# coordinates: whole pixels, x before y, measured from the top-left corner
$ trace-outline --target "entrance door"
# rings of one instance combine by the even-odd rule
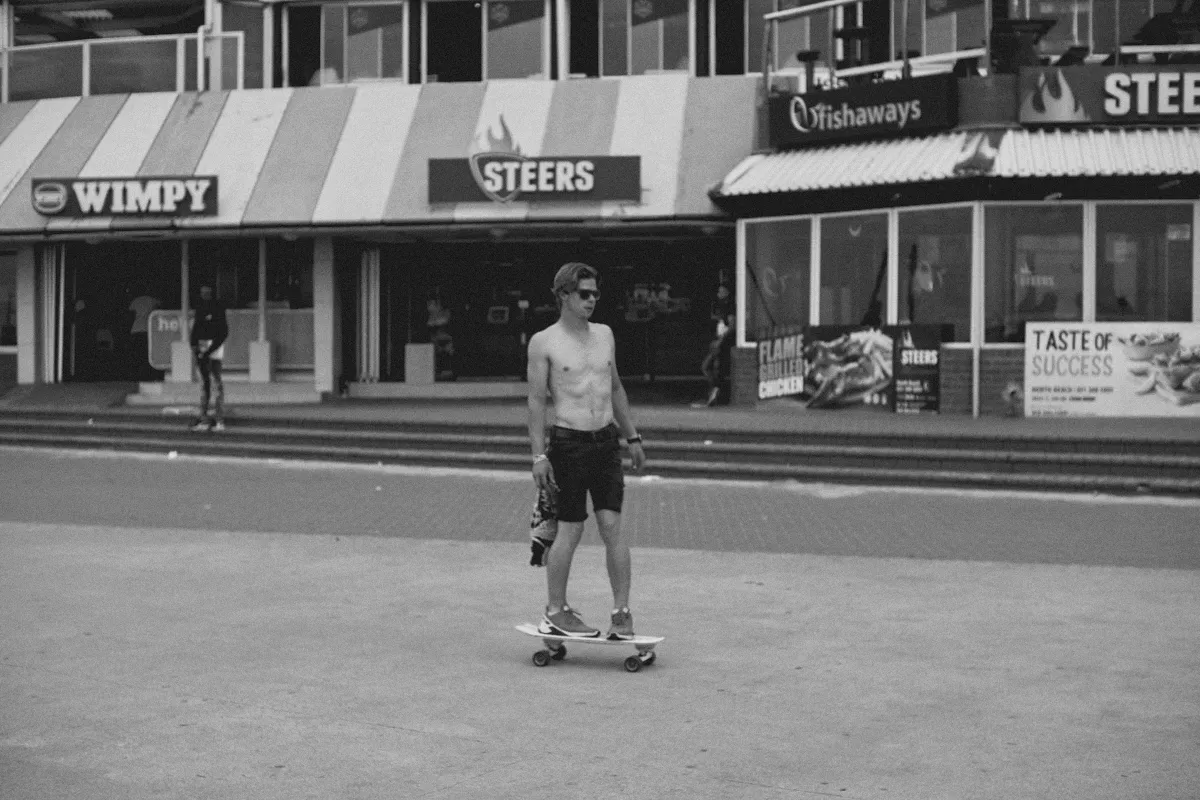
[[[163,374],[149,366],[148,319],[152,310],[179,308],[181,293],[181,252],[179,242],[153,241],[149,242],[116,242],[92,245],[75,242],[59,249],[65,262],[63,290],[66,314],[62,350],[62,379],[77,381],[147,381],[161,378]]]

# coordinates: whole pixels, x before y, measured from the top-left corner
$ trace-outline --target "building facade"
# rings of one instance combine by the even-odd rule
[[[1052,119],[1064,69],[1091,75],[1138,60],[1137,74],[1181,74],[1155,101],[1190,109],[1191,79],[1172,65],[1194,57],[1189,12],[1163,0],[1004,4],[979,0],[483,0],[324,2],[0,0],[0,381],[140,380],[146,399],[190,395],[192,374],[182,334],[200,283],[211,283],[232,312],[227,362],[234,384],[270,388],[278,396],[522,393],[524,342],[554,316],[549,277],[567,259],[594,262],[606,277],[600,316],[619,330],[621,374],[646,380],[696,376],[712,332],[716,287],[735,283],[739,308],[734,400],[755,400],[749,368],[756,339],[765,327],[857,321],[873,310],[884,322],[931,321],[947,326],[946,410],[983,410],[1020,355],[1021,321],[1036,317],[1099,319],[1110,287],[1119,313],[1166,320],[1196,315],[1192,112],[1151,118],[1139,111],[1149,95],[1129,95],[1134,120]],[[906,116],[899,132],[850,123],[840,103],[899,109],[914,79],[944,118]],[[799,128],[793,100],[812,96]],[[938,285],[936,302],[912,286]],[[837,95],[822,112],[815,91]]]

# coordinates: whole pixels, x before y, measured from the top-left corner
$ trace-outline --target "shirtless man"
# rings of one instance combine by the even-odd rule
[[[553,288],[561,313],[557,323],[531,337],[528,349],[529,427],[533,458],[533,478],[540,491],[555,492],[558,531],[546,558],[548,605],[539,627],[540,632],[584,638],[599,636],[600,631],[585,624],[565,601],[571,561],[583,531],[589,493],[607,555],[607,569],[614,599],[608,638],[629,639],[635,634],[628,605],[631,580],[631,558],[628,544],[621,536],[620,523],[624,486],[619,439],[626,438],[635,472],[645,464],[645,454],[631,416],[628,399],[616,369],[614,335],[607,325],[589,322],[599,296],[597,271],[584,263],[566,263],[555,276]],[[554,424],[546,441],[546,410],[549,399],[554,402]]]

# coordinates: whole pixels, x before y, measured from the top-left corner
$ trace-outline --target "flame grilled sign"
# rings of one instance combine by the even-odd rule
[[[640,156],[527,156],[523,152],[501,114],[498,120],[498,135],[490,125],[483,133],[481,146],[466,159],[431,159],[429,163],[429,202],[433,203],[490,201],[504,204],[516,201],[568,201],[624,200],[637,202],[641,200]]]

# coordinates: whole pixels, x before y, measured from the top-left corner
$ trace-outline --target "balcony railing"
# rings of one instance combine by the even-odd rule
[[[245,49],[243,32],[124,37],[21,46],[0,50],[0,102],[123,93],[194,91],[198,89],[243,89]],[[202,38],[204,58],[198,57]]]

